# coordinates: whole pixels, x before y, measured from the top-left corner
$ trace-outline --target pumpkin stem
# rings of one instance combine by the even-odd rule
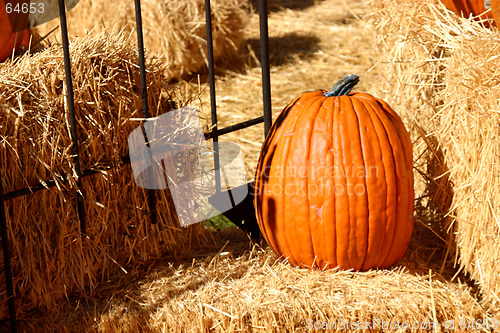
[[[359,76],[354,74],[351,74],[346,76],[340,80],[334,85],[330,91],[323,93],[325,97],[332,97],[337,96],[348,95],[351,91],[354,86],[359,82]]]

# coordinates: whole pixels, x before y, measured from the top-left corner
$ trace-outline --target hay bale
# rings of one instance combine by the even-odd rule
[[[460,263],[460,269],[464,269],[481,287],[483,304],[487,304],[492,311],[500,311],[500,195],[500,34],[497,29],[489,30],[471,18],[461,18],[450,12],[438,1],[428,0],[423,3],[406,0],[395,2],[373,1],[378,9],[373,21],[378,31],[379,43],[387,76],[387,93],[406,115],[415,138],[417,169],[422,174],[423,191],[426,201],[422,216],[430,225],[440,223],[439,229],[448,240],[450,254],[455,252],[455,258],[448,258]],[[436,214],[429,214],[432,209]]]
[[[205,14],[204,0],[162,1],[151,1],[146,2],[145,20],[153,24],[146,28],[150,43],[156,42],[157,51],[163,53],[167,64],[166,73],[167,78],[179,78],[199,72],[208,64],[207,53]],[[230,65],[238,56],[238,52],[244,36],[244,31],[249,19],[249,13],[244,1],[232,0],[211,0],[214,59],[220,64]]]
[[[143,25],[145,41],[145,47],[149,54],[165,59],[166,65],[165,74],[169,80],[185,78],[204,71],[208,62],[206,55],[207,51],[204,0],[144,0],[142,4]],[[211,0],[213,41],[214,45],[214,58],[219,66],[231,66],[240,56],[239,48],[244,38],[244,32],[249,21],[250,13],[247,3],[235,0]],[[104,28],[119,30],[124,29],[135,34],[135,11],[134,2],[120,2],[111,4],[105,0],[81,2],[68,13],[68,27],[70,36],[75,36],[101,32]],[[57,20],[39,28],[39,32],[47,33],[59,24]]]
[[[219,232],[215,237],[217,246],[207,247],[203,253],[193,252],[191,257],[179,262],[173,261],[131,272],[126,278],[102,285],[99,298],[91,299],[77,309],[75,305],[66,313],[56,318],[37,318],[31,323],[43,328],[73,331],[79,327],[88,327],[97,332],[184,332],[188,329],[193,332],[320,332],[444,332],[487,331],[461,329],[478,318],[494,326],[494,320],[476,301],[473,289],[459,278],[452,281],[449,269],[439,274],[440,263],[429,255],[429,244],[420,232],[411,242],[408,255],[395,267],[389,270],[374,270],[363,272],[305,270],[292,267],[275,256],[270,248],[264,244],[249,247],[248,241],[234,232]],[[318,323],[321,329],[311,330],[313,324]]]
[[[262,329],[266,332],[309,332],[316,325],[317,331],[346,332],[366,331],[373,332],[417,332],[442,331],[447,322],[460,319],[469,322],[477,316],[486,319],[482,308],[476,304],[465,284],[450,283],[434,272],[420,276],[401,267],[390,270],[375,270],[359,273],[332,270],[324,272],[292,268],[289,264],[277,260],[271,250],[267,249],[255,249],[236,259],[226,258],[217,255],[203,263],[178,269],[175,276],[182,276],[189,273],[196,277],[193,283],[198,287],[186,288],[184,292],[174,295],[152,313],[149,321],[153,330],[168,327],[170,332],[181,332],[193,322],[199,323],[197,332],[239,332],[254,329]],[[154,296],[150,291],[169,287],[160,279],[151,283],[151,290],[143,290],[141,297],[147,304]],[[108,316],[103,317],[102,327],[113,327],[104,321],[111,318],[119,329],[121,321],[111,310]],[[203,272],[208,272],[207,283],[200,281]],[[172,279],[170,286],[179,286],[180,279]]]
[[[32,56],[26,55],[15,62],[0,63],[0,144],[3,190],[7,192],[53,180],[58,181],[57,187],[6,201],[6,209],[15,287],[20,318],[33,308],[40,307],[50,312],[60,310],[59,305],[72,294],[91,294],[97,284],[115,274],[126,272],[127,267],[160,257],[164,254],[189,250],[192,236],[198,234],[200,227],[194,226],[186,230],[180,228],[171,200],[166,191],[158,191],[158,223],[151,226],[145,191],[135,184],[130,166],[122,166],[122,158],[127,155],[128,134],[140,124],[132,118],[142,118],[140,84],[138,69],[138,53],[132,39],[123,34],[103,34],[74,41],[70,48],[82,170],[99,170],[98,174],[83,179],[83,192],[86,208],[88,237],[81,237],[74,196],[77,189],[74,173],[68,115],[64,100],[65,89],[63,57],[61,46],[53,46]],[[176,99],[190,100],[190,94],[175,96],[180,93],[167,87],[162,72],[162,64],[157,58],[147,60],[150,113],[155,116],[180,106]],[[7,317],[6,296],[0,297],[0,320]],[[3,260],[0,264],[0,280],[4,282]],[[5,284],[0,283],[0,295],[6,295]]]
[[[25,58],[13,64],[9,62],[0,64],[0,102],[1,108],[0,119],[1,123],[0,134],[4,138],[1,164],[3,168],[3,179],[4,191],[7,192],[51,179],[60,180],[64,177],[69,178],[72,186],[75,185],[73,170],[70,130],[68,115],[65,111],[65,76],[62,50],[60,46],[54,46],[32,57]],[[138,54],[130,39],[124,34],[111,36],[102,34],[94,38],[88,37],[73,43],[71,50],[72,73],[75,96],[75,110],[78,121],[78,130],[82,169],[98,169],[102,166],[117,165],[128,152],[127,142],[128,134],[140,123],[129,119],[142,117],[138,68],[134,64],[138,64]],[[148,60],[149,103],[152,107],[153,116],[160,112],[166,112],[170,102],[167,90],[162,87],[164,79],[161,72],[162,63],[157,60]]]

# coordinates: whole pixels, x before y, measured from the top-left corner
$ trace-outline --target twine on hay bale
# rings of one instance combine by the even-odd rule
[[[77,189],[74,175],[68,114],[65,104],[65,76],[62,47],[56,44],[32,56],[25,55],[15,61],[0,64],[0,159],[4,192],[56,180],[57,186],[25,196],[6,201],[6,210],[19,317],[23,317],[31,309],[39,307],[52,311],[60,311],[59,306],[72,294],[91,294],[97,284],[115,274],[127,272],[127,267],[160,257],[165,253],[188,251],[197,243],[192,237],[199,235],[200,227],[180,228],[171,200],[166,191],[157,191],[158,199],[157,207],[158,223],[151,226],[145,190],[135,185],[130,166],[122,166],[122,158],[128,154],[127,140],[129,133],[140,124],[135,118],[142,118],[138,57],[134,39],[127,35],[103,33],[94,37],[89,36],[72,42],[70,49],[82,170],[99,170],[96,175],[83,178],[83,191],[86,209],[88,237],[81,237],[76,213],[74,193]],[[189,103],[196,95],[177,91],[165,84],[161,60],[147,58],[148,95],[151,115],[155,116]],[[0,297],[0,320],[7,317],[6,297]],[[3,260],[0,264],[0,282],[5,280]],[[0,295],[5,295],[5,284],[0,283]]]
[[[443,222],[438,228],[447,239],[450,253],[456,253],[450,259],[458,263],[480,286],[482,303],[496,313],[500,313],[500,200],[500,36],[498,29],[485,29],[482,23],[469,18],[461,18],[450,12],[437,0],[428,0],[423,3],[405,0],[396,3],[376,0],[377,12],[374,16],[374,23],[378,31],[379,43],[387,76],[387,92],[401,108],[410,122],[410,131],[415,135],[417,167],[422,176],[422,192],[428,199],[420,211],[431,225],[439,221],[439,215]],[[432,216],[426,215],[432,210],[438,214]]]
[[[198,73],[204,72],[208,63],[207,56],[205,13],[205,0],[144,0],[141,5],[145,47],[150,55],[154,55],[164,59],[166,64],[165,73],[167,79],[172,80],[186,78]],[[250,19],[250,10],[246,1],[230,0],[212,0],[211,4],[212,16],[212,30],[214,49],[214,60],[221,66],[233,66],[240,56],[239,49],[244,37],[244,32]],[[105,0],[82,1],[68,13],[68,31],[71,36],[85,35],[89,33],[97,33],[106,28],[111,28],[117,30],[135,31],[135,9],[133,1],[111,3]],[[38,29],[46,33],[58,25],[58,22],[52,22]]]

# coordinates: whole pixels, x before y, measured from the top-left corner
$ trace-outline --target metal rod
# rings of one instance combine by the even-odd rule
[[[10,200],[37,192],[57,186],[57,182],[53,180],[48,180],[41,184],[41,183],[20,189],[14,190],[5,194],[4,195],[4,200]],[[110,169],[113,167],[108,167],[107,169],[103,168],[103,170],[83,170],[81,177],[82,178],[100,173],[104,170]],[[122,165],[130,164],[130,158],[127,156],[122,159]],[[59,184],[63,184],[68,182],[64,176],[59,179]]]
[[[267,0],[259,0],[259,11],[260,33],[261,64],[262,72],[263,105],[264,115],[264,128],[265,136],[267,136],[272,124],[271,97],[270,72],[269,57],[269,48],[268,25]]]
[[[10,253],[9,246],[8,233],[5,209],[4,202],[3,189],[0,175],[0,231],[2,239],[3,257],[5,270],[6,280],[6,287],[7,291],[8,303],[10,326],[11,332],[17,332],[16,312],[14,291],[13,286],[13,279],[12,274]]]
[[[142,23],[142,19],[141,4],[140,0],[135,0],[135,4],[136,22],[138,46],[139,59],[140,75],[141,91],[143,118],[150,118],[149,109],[147,91],[146,68],[145,64],[144,45]],[[147,191],[147,199],[150,212],[150,219],[152,224],[157,224],[156,203],[156,197],[155,192],[152,188]],[[150,145],[150,143],[144,128],[143,126],[143,133],[148,151],[152,160]],[[151,177],[154,175],[150,171],[149,176]]]
[[[214,63],[213,50],[212,27],[211,9],[210,4],[210,0],[205,0],[206,27],[207,41],[208,64],[209,76],[210,91],[211,111],[211,119],[213,128],[212,133],[212,137],[214,145],[214,167],[215,171],[216,193],[220,193],[221,189],[220,166],[219,156],[218,141],[217,117],[215,84]]]
[[[256,118],[246,121],[233,125],[224,128],[217,131],[217,135],[219,136],[239,130],[264,122],[264,117],[262,116],[257,118]],[[207,132],[209,133],[205,133],[205,139],[209,139],[213,137],[213,132]]]
[[[77,209],[80,222],[80,230],[82,234],[86,234],[86,221],[84,201],[83,199],[82,176],[79,157],[79,148],[77,132],[76,126],[77,127],[74,104],[74,94],[72,82],[71,67],[69,48],[69,42],[67,28],[66,12],[64,0],[59,0],[59,6],[61,29],[63,47],[67,92],[67,102],[69,114],[70,128],[70,132],[73,145],[72,147],[74,168],[77,178],[77,186],[78,188],[76,192],[77,205]]]
[[[140,0],[135,0],[136,21],[137,29],[138,52],[139,54],[140,78],[141,90],[142,106],[143,118],[150,118],[149,109],[147,91],[146,69],[145,66],[144,41],[143,36],[142,21],[141,4]]]
[[[15,190],[8,192],[3,195],[5,201],[14,199],[22,196],[27,195],[51,188],[57,185],[56,181],[52,180],[46,180],[43,185],[42,183]],[[261,117],[256,118],[233,125],[224,128],[217,131],[218,136],[220,136],[229,133],[255,125],[263,122],[265,117],[261,116]],[[83,170],[81,177],[83,178],[94,175],[109,170],[113,168],[120,167],[124,165],[130,164],[130,156],[123,156],[121,159],[121,164],[113,166],[101,166],[101,170]],[[213,132],[207,132],[204,134],[206,140],[212,138]],[[67,179],[62,176],[59,180],[59,183],[62,184],[67,183]]]

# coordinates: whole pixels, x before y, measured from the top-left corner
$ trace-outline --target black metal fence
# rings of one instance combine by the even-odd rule
[[[210,92],[212,131],[205,133],[205,139],[212,139],[214,143],[218,141],[219,136],[264,122],[264,137],[268,132],[272,124],[268,37],[267,0],[259,0],[260,36],[263,98],[263,116],[229,126],[221,129],[217,128],[217,114],[214,67],[212,28],[210,0],[205,0],[208,65]],[[86,236],[86,219],[85,214],[84,195],[81,191],[83,178],[98,173],[94,171],[81,169],[75,112],[68,36],[65,0],[59,0],[60,22],[67,88],[67,101],[70,124],[70,132],[73,145],[74,172],[77,176],[77,183],[78,189],[75,196],[76,208],[78,214],[82,236]],[[2,187],[2,170],[0,170],[0,232],[2,240],[3,255],[6,277],[5,283],[7,292],[10,326],[11,332],[17,332],[16,315],[16,308],[11,265],[11,260],[4,201],[43,190],[56,185],[55,181],[49,181],[45,183],[9,192],[4,194]],[[142,24],[141,5],[141,0],[135,0],[135,5],[140,75],[143,118],[150,118],[147,98],[147,87]],[[156,212],[156,197],[155,190],[148,190],[147,199],[150,210],[149,215],[151,223],[156,223],[157,219]],[[218,170],[218,155],[215,153],[215,169]],[[123,158],[123,165],[130,163],[130,158]],[[217,189],[220,190],[220,179],[216,178]],[[147,139],[145,144],[149,145]]]

